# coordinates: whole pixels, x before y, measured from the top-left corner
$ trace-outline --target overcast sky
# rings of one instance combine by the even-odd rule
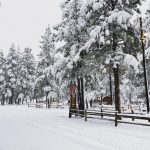
[[[6,53],[7,53],[10,46],[13,42],[18,47],[19,45],[22,50],[25,46],[33,48],[32,49],[36,55],[39,51],[39,42],[41,39],[41,35],[43,35],[48,24],[52,26],[60,22],[61,20],[61,14],[60,5],[63,0],[0,0],[2,4],[0,8],[0,49],[1,49]]]
[[[22,50],[24,47],[28,47],[32,48],[35,55],[39,52],[39,42],[41,39],[41,35],[43,35],[45,31],[45,28],[50,24],[52,28],[52,26],[60,22],[61,20],[61,14],[60,5],[63,0],[0,0],[2,4],[0,8],[0,49],[2,49],[6,55],[8,51],[11,44],[13,43],[18,47],[19,45]],[[143,10],[144,10],[146,6],[149,7],[148,5],[145,5]],[[146,1],[150,2],[150,0]]]

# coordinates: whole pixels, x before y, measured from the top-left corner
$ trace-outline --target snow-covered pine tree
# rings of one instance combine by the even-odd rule
[[[121,112],[120,102],[121,104],[120,97],[120,92],[119,83],[120,85],[119,78],[119,67],[121,63],[121,59],[120,61],[118,58],[121,53],[123,53],[123,55],[128,53],[134,56],[136,56],[136,52],[137,54],[140,43],[139,45],[139,35],[135,33],[138,33],[135,27],[136,24],[133,22],[131,20],[134,15],[135,12],[138,11],[138,5],[141,5],[141,1],[137,0],[138,1],[130,1],[126,0],[126,1],[121,0],[119,1],[111,0],[111,7],[108,7],[108,11],[109,9],[112,13],[110,14],[112,15],[108,14],[107,25],[108,28],[110,33],[110,38],[111,36],[110,43],[112,44],[113,56],[114,54],[113,59],[112,61],[114,65],[113,72],[114,70],[115,88],[115,102],[116,110],[118,110],[118,112]],[[134,41],[134,47],[133,44],[133,39]],[[110,4],[110,2],[107,3]],[[135,49],[136,46],[136,51]]]
[[[79,51],[79,50],[83,45],[86,40],[87,36],[86,35],[85,28],[81,28],[84,26],[84,22],[80,16],[81,16],[81,7],[83,3],[83,1],[81,0],[67,0],[61,5],[62,13],[62,22],[58,25],[53,28],[56,30],[55,39],[57,41],[63,41],[64,43],[64,45],[58,50],[61,51],[64,55],[65,58],[66,56],[66,61],[67,67],[65,68],[72,68],[73,61],[78,61],[76,60],[80,58],[78,57],[74,58]]]
[[[55,44],[53,38],[53,33],[51,31],[50,26],[48,26],[45,33],[42,37],[42,41],[40,42],[41,44],[40,49],[41,47],[41,53],[40,51],[39,58],[37,68],[37,79],[36,83],[35,88],[38,89],[39,96],[44,96],[44,93],[46,93],[46,100],[47,102],[47,97],[49,92],[51,89],[51,83],[50,85],[51,80],[53,80],[52,78],[51,69],[48,74],[47,72],[46,74],[45,69],[51,66],[53,66],[54,62],[55,46]]]
[[[147,71],[147,75],[149,87],[150,87],[150,65],[149,67],[150,61],[150,9],[148,9],[146,13],[143,17],[143,26],[145,27],[143,27],[145,39],[145,47],[146,51],[145,49],[146,57],[146,61]]]
[[[0,50],[0,97],[1,105],[4,105],[5,101],[5,85],[6,87],[5,78],[5,58],[4,57],[3,52],[4,51]]]
[[[119,77],[119,67],[122,63],[125,56],[126,58],[126,54],[130,54],[134,56],[136,56],[136,54],[139,48],[139,36],[137,31],[135,27],[135,23],[132,19],[138,9],[138,5],[141,5],[140,1],[132,1],[124,0],[126,1],[120,0],[105,0],[107,1],[99,0],[101,1],[93,0],[87,0],[88,7],[88,13],[87,11],[88,16],[95,16],[96,20],[93,19],[91,22],[91,29],[89,34],[91,35],[91,39],[86,43],[84,48],[92,48],[92,47],[97,45],[98,49],[103,53],[102,57],[99,58],[103,59],[104,58],[108,60],[109,59],[109,63],[111,63],[113,67],[114,76],[115,84],[115,98],[116,110],[121,113],[120,100],[120,91],[119,84],[120,86]],[[101,12],[102,13],[97,13],[97,12]],[[136,47],[136,51],[134,51],[135,49]]]
[[[20,67],[19,72],[20,72],[18,76],[19,76],[18,79],[19,81],[18,82],[20,83],[19,88],[20,86],[20,91],[18,99],[18,103],[20,103],[21,101],[19,100],[23,100],[22,101],[22,103],[24,99],[26,99],[30,98],[30,100],[33,99],[33,91],[35,79],[35,59],[32,53],[32,49],[28,48],[25,48],[23,52],[22,54],[21,52],[20,61]]]
[[[80,49],[84,44],[88,36],[85,35],[87,35],[86,28],[83,28],[84,24],[84,22],[81,17],[81,8],[83,4],[83,1],[81,0],[67,0],[61,5],[62,13],[62,22],[56,26],[54,28],[56,32],[55,35],[55,41],[63,41],[64,45],[60,48],[58,50],[62,55],[63,53],[63,62],[60,62],[59,72],[60,70],[61,72],[62,78],[67,85],[70,84],[71,79],[73,81],[71,82],[76,82],[76,69],[72,66],[80,59],[80,55],[78,54],[80,51]]]
[[[19,62],[19,55],[16,49],[15,48],[14,44],[13,43],[9,50],[8,56],[6,58],[6,67],[7,71],[6,76],[6,88],[9,98],[9,104],[17,103],[16,102],[17,98],[19,93],[18,92],[19,90],[18,87],[19,89],[18,84],[19,84],[18,81],[19,81],[18,79],[20,66],[18,65],[20,65]]]
[[[39,61],[38,66],[41,72],[43,71],[43,68],[45,68],[54,63],[52,62],[54,61],[53,59],[55,50],[55,46],[53,38],[53,33],[52,33],[49,25],[46,29],[46,31],[44,35],[42,37],[42,41],[40,42],[41,44],[40,49],[41,47],[41,51],[39,55]]]
[[[109,91],[105,89],[108,89],[108,85],[107,84],[103,84],[101,83],[105,83],[103,79],[108,79],[104,77],[107,76],[107,72],[105,72],[104,63],[106,52],[106,48],[108,47],[105,47],[105,54],[102,48],[104,45],[99,43],[102,43],[103,41],[104,40],[100,39],[101,35],[100,32],[102,28],[102,24],[105,20],[103,12],[104,11],[103,4],[102,5],[101,1],[87,1],[86,4],[82,5],[81,10],[81,17],[84,23],[84,28],[86,28],[87,36],[86,40],[88,40],[85,45],[81,48],[81,51],[87,51],[86,57],[84,60],[86,64],[86,68],[85,85],[88,85],[88,87],[85,87],[88,94],[89,95],[93,95],[94,94],[93,98],[101,97],[102,95],[105,96],[104,94],[104,89],[107,91]],[[95,95],[93,92],[93,89],[95,91]],[[105,94],[108,93],[106,91]],[[93,80],[88,80],[91,79]]]

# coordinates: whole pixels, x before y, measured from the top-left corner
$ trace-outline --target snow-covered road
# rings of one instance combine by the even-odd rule
[[[137,126],[133,125],[121,124],[120,123],[118,127],[114,127],[114,123],[112,122],[100,120],[92,120],[88,119],[85,123],[83,118],[68,118],[68,110],[64,109],[48,109],[50,110],[42,109],[29,108],[26,106],[5,106],[0,108],[0,150],[150,150],[150,127]]]

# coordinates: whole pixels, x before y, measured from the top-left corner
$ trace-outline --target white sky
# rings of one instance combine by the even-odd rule
[[[0,8],[0,49],[2,49],[6,55],[8,51],[11,44],[14,43],[17,47],[19,46],[22,50],[24,47],[28,47],[32,48],[35,55],[39,52],[39,42],[41,39],[41,35],[43,35],[48,24],[52,26],[60,22],[61,20],[61,11],[59,6],[63,0],[0,0],[2,4]],[[147,0],[147,2],[150,2],[150,0]]]
[[[0,8],[0,49],[2,49],[5,53],[5,55],[8,51],[11,44],[14,43],[18,48],[18,46],[22,49],[27,46],[33,49],[34,54],[38,53],[40,49],[38,48],[39,44],[39,42],[41,39],[41,35],[43,35],[45,31],[45,28],[50,24],[52,28],[52,26],[60,22],[61,20],[61,14],[60,5],[63,0],[0,0],[2,4]]]

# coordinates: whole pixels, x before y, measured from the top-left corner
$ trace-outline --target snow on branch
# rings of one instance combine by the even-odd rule
[[[86,43],[85,44],[80,50],[81,53],[81,51],[87,49],[85,50],[89,50],[89,49],[94,42],[96,41],[95,38],[92,38]]]
[[[128,67],[132,66],[135,70],[137,74],[139,72],[138,65],[139,67],[139,62],[138,61],[134,56],[127,54],[125,54],[124,61],[124,65],[126,65]]]
[[[35,80],[35,84],[36,84],[40,81],[42,81],[45,77],[45,75],[42,75]]]
[[[108,23],[112,23],[112,22],[116,21],[118,25],[125,27],[125,26],[128,22],[130,18],[131,20],[131,16],[128,12],[124,11],[121,11],[117,12],[116,9],[108,18]]]
[[[150,46],[149,48],[145,50],[146,59],[149,59],[150,57]]]
[[[47,86],[43,88],[45,92],[47,92],[51,91],[52,87],[51,86]]]

